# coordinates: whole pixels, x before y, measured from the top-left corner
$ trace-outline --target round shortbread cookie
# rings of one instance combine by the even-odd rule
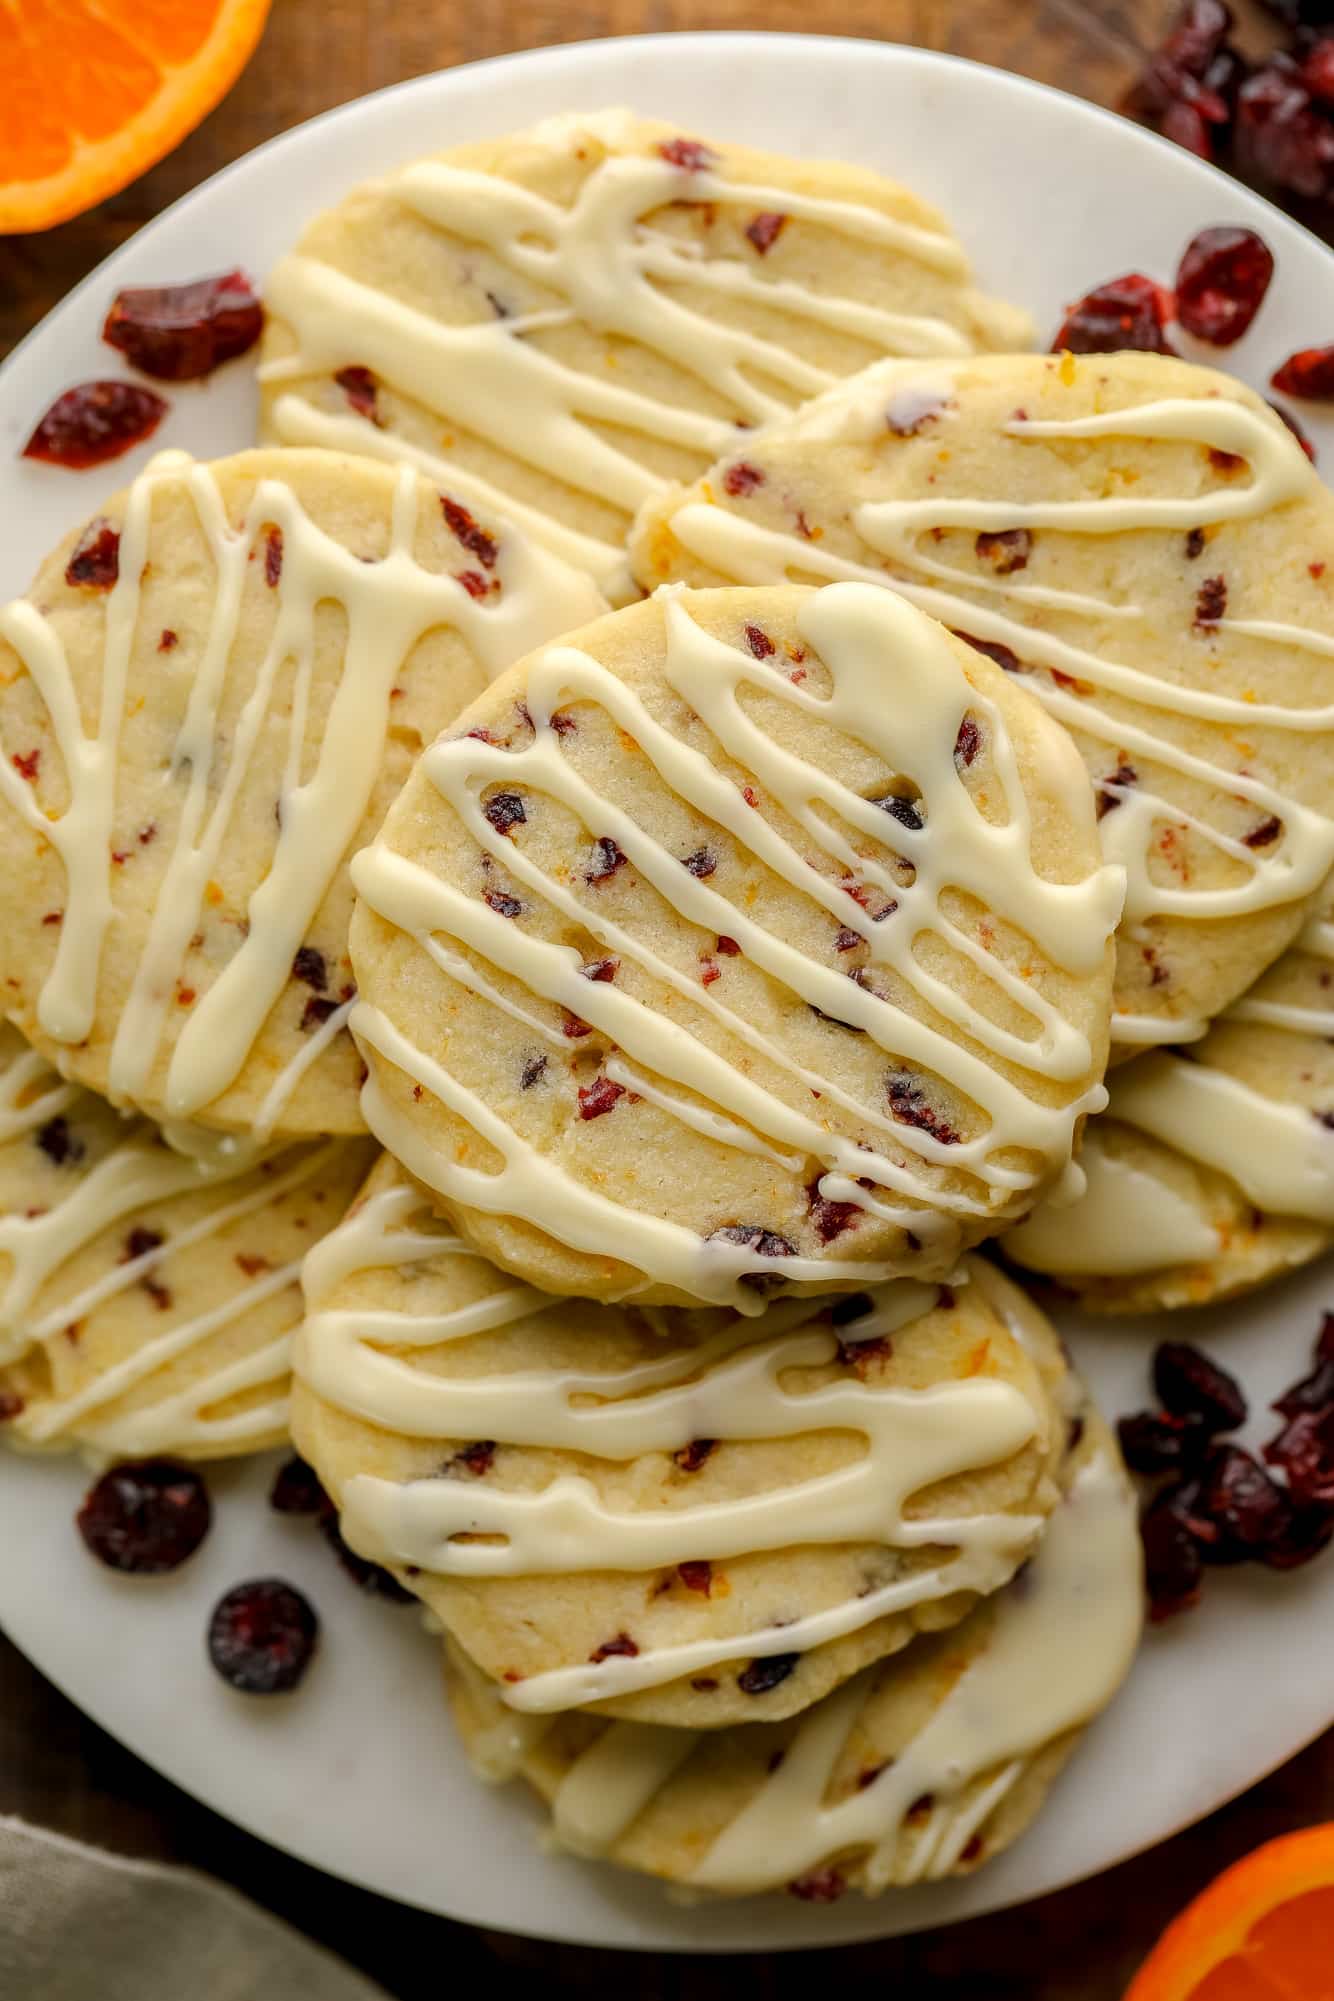
[[[947,1633],[917,1640],[903,1655],[869,1668],[798,1718],[702,1736],[570,1713],[551,1718],[516,1718],[457,1644],[446,1651],[452,1712],[479,1775],[494,1782],[521,1774],[551,1808],[554,1845],[714,1895],[741,1895],[782,1888],[814,1901],[829,1902],[853,1886],[865,1893],[971,1872],[1012,1844],[1034,1818],[1083,1729],[1111,1700],[1130,1665],[1142,1626],[1142,1569],[1134,1499],[1111,1436],[1093,1408],[1074,1417],[1062,1478],[1065,1494],[1022,1576]]]
[[[1317,911],[1292,947],[1188,1054],[1164,1051],[1143,1057],[1113,1080],[1108,1111],[1089,1124],[1080,1158],[1087,1188],[1071,1207],[1044,1206],[1004,1238],[1002,1248],[1016,1263],[1052,1278],[1090,1310],[1130,1314],[1205,1303],[1248,1290],[1323,1253],[1334,1240],[1334,894],[1328,886]]]
[[[293,1435],[342,1512],[342,1531],[355,1550],[393,1568],[505,1691],[517,1714],[583,1706],[642,1721],[707,1728],[795,1713],[919,1632],[955,1623],[1028,1557],[1057,1495],[1067,1369],[1054,1335],[1037,1314],[1015,1318],[1015,1292],[972,1259],[953,1288],[902,1281],[841,1301],[776,1301],[758,1320],[725,1310],[637,1309],[550,1298],[513,1283],[447,1233],[423,1191],[386,1156],[345,1221],[306,1262],[308,1317],[297,1342]]]
[[[614,600],[628,589],[623,539],[634,509],[673,480],[693,478],[735,438],[885,354],[928,355],[1026,347],[1032,336],[1027,316],[975,292],[964,253],[941,217],[907,190],[869,171],[826,161],[797,161],[684,135],[673,126],[613,111],[554,117],[528,131],[451,150],[360,188],[315,222],[267,281],[263,430],[272,443],[328,446],[413,462],[480,512],[506,514],[588,572]]]
[[[895,1276],[945,1276],[961,1248],[992,1233],[1065,1170],[1083,1113],[1101,1107],[1118,872],[1099,867],[1091,788],[1066,735],[995,666],[887,592],[843,587],[673,594],[620,611],[519,664],[422,757],[373,845],[356,858],[352,956],[362,998],[352,1025],[372,1069],[362,1104],[375,1135],[442,1199],[464,1237],[507,1270],[553,1293],[759,1308],[759,1292],[790,1286],[837,1292]]]
[[[1155,354],[1123,354],[881,364],[728,453],[700,483],[644,510],[631,549],[640,585],[859,578],[888,584],[990,654],[1072,732],[1098,793],[1102,848],[1129,873],[1118,955],[1114,1055],[1193,1039],[1287,947],[1334,860],[1334,822],[1327,816],[1334,710],[1328,694],[1334,645],[1334,502],[1289,431],[1252,391],[1219,373]]]
[[[301,1317],[300,1261],[311,1244],[340,1220],[370,1162],[370,1142],[342,1140],[265,1150],[202,1136],[194,1157],[167,1145],[151,1122],[121,1118],[103,1099],[65,1082],[6,1024],[0,1030],[0,1427],[9,1442],[34,1447],[72,1447],[116,1457],[165,1452],[203,1460],[279,1444],[287,1433],[290,1333]]]
[[[352,993],[346,934],[352,899],[345,858],[373,835],[419,750],[498,672],[534,644],[599,609],[589,580],[507,529],[493,533],[417,474],[331,453],[267,450],[203,465],[166,452],[45,562],[28,596],[0,610],[0,827],[8,862],[0,886],[4,1013],[70,1078],[156,1117],[261,1135],[359,1132],[360,1060],[344,1029]]]

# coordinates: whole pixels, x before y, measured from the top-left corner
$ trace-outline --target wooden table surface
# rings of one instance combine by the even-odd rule
[[[489,0],[418,6],[410,0],[276,0],[264,41],[232,95],[177,152],[122,194],[84,217],[39,237],[0,238],[0,358],[93,266],[166,205],[253,146],[326,108],[418,73],[526,47],[625,33],[703,28],[808,29],[916,43],[1009,67],[1110,105],[1119,98],[1142,50],[1159,37],[1174,0],[827,0],[817,14],[802,0]],[[759,1996],[797,1994],[818,1970],[808,1954],[742,1960],[642,1957],[536,1944],[425,1917],[342,1885],[266,1847],[193,1802],[89,1723],[0,1638],[0,1808],[119,1850],[187,1862],[226,1879],[361,1966],[402,2001],[436,2001],[441,1986],[540,1971],[547,1996],[586,1995],[624,1983],[643,2001],[708,2001],[744,1989]],[[818,1971],[921,2001],[1115,2001],[1164,1922],[1218,1869],[1267,1837],[1334,1816],[1334,1733],[1207,1822],[1104,1876],[1016,1911],[902,1941],[842,1949]],[[1245,32],[1256,47],[1267,33],[1260,8],[1241,3]]]

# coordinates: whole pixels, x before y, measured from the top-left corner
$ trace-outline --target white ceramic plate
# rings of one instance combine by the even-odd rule
[[[0,1455],[0,1621],[33,1661],[104,1727],[186,1789],[245,1828],[342,1877],[452,1917],[558,1939],[651,1949],[766,1949],[852,1940],[938,1924],[1034,1896],[1101,1868],[1198,1817],[1287,1757],[1332,1720],[1327,1638],[1334,1627],[1334,1557],[1291,1576],[1215,1574],[1203,1609],[1150,1636],[1127,1689],[1080,1750],[1035,1829],[1010,1853],[969,1881],[816,1909],[779,1897],[722,1906],[676,1907],[651,1883],[537,1849],[535,1813],[519,1790],[486,1791],[467,1774],[439,1700],[438,1650],[412,1613],[358,1600],[309,1525],[276,1517],[264,1506],[267,1466],[213,1475],[218,1522],[200,1554],[176,1578],[136,1582],[100,1569],[83,1551],[71,1519],[87,1476],[71,1465]],[[1334,326],[1334,258],[1294,224],[1190,156],[1103,112],[1012,76],[898,46],[789,36],[682,35],[559,48],[431,76],[348,106],[275,141],[210,182],[141,233],[76,291],[0,370],[0,597],[21,590],[47,548],[163,443],[217,455],[250,440],[254,387],[243,363],[201,389],[179,391],[153,446],[103,471],[74,475],[23,463],[15,455],[47,403],[73,381],[119,371],[97,332],[119,285],[180,279],[240,263],[261,275],[312,214],[359,180],[445,143],[486,137],[559,110],[626,103],[694,130],[797,153],[834,155],[897,174],[946,209],[974,256],[982,283],[1030,307],[1045,331],[1089,284],[1137,267],[1167,280],[1188,237],[1206,223],[1253,224],[1277,254],[1278,278],[1255,327],[1228,363],[1257,386],[1289,350],[1326,339]],[[203,1626],[214,1599],[242,1577],[278,1571],[308,1590],[324,1618],[323,1648],[301,1694],[269,1704],[227,1691],[204,1660]],[[1326,1267],[1187,1325],[1242,1374],[1258,1408],[1304,1369],[1330,1280]],[[1152,1326],[1070,1327],[1079,1361],[1112,1414],[1144,1403]],[[1334,422],[1308,426],[1334,465]]]

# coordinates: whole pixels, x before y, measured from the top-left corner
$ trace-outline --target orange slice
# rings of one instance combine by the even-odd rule
[[[125,186],[179,143],[223,97],[244,67],[262,32],[271,0],[0,0],[0,233],[38,231],[75,216]]]
[[[1334,1824],[1324,1824],[1268,1843],[1224,1872],[1170,1925],[1129,1988],[1124,2001],[1334,2001]]]

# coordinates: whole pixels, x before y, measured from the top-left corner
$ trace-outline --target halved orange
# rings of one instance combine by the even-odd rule
[[[1334,2001],[1334,1824],[1325,1824],[1268,1843],[1222,1873],[1168,1928],[1127,1991],[1124,2001]]]
[[[37,231],[71,218],[122,188],[166,154],[214,108],[236,79],[260,38],[271,0],[0,0],[0,233]]]

